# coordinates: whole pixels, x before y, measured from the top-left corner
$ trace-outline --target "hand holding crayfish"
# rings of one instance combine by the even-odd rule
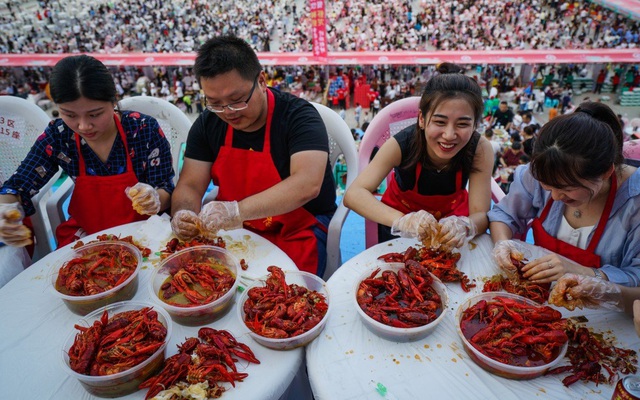
[[[171,221],[171,227],[173,232],[179,239],[187,241],[192,239],[201,234],[200,229],[201,222],[198,216],[195,212],[188,210],[179,210],[173,214]]]
[[[19,203],[15,202],[16,203],[0,204],[0,241],[15,247],[23,247],[32,243],[31,237],[31,233],[27,227],[23,223],[24,213]]]
[[[138,182],[132,187],[127,187],[125,190],[126,195],[132,202],[132,207],[138,214],[145,215],[153,215],[158,213],[161,207],[160,196],[158,192],[149,184]]]
[[[204,230],[205,231],[210,234],[215,234],[219,229],[230,230],[242,228],[242,220],[240,214],[239,206],[237,201],[213,201],[204,205],[198,217],[202,221]]]
[[[476,226],[470,218],[463,216],[450,216],[441,219],[439,222],[440,227],[439,231],[440,233],[440,245],[449,248],[458,248],[462,247],[467,239],[473,238],[476,234]]]
[[[622,292],[620,286],[610,282],[597,278],[583,275],[569,274],[564,274],[558,281],[552,290],[549,299],[549,303],[572,310],[576,308],[597,308],[601,307],[617,311],[624,311]]]
[[[428,212],[421,209],[420,211],[408,213],[394,221],[391,229],[391,233],[406,238],[415,238],[422,240],[426,237],[434,235],[438,224],[434,216]]]

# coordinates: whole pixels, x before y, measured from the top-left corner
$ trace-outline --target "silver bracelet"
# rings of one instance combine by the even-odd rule
[[[596,268],[592,268],[592,269],[594,272],[594,276],[599,279],[606,280],[604,274],[600,269]]]

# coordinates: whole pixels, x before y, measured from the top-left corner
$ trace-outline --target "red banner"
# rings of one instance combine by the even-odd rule
[[[327,52],[325,56],[316,56],[313,52],[258,53],[258,57],[263,65],[385,65],[432,65],[447,61],[459,64],[541,64],[590,63],[627,63],[640,64],[640,48],[632,49],[557,50],[534,50],[456,51],[394,52]],[[195,53],[94,53],[90,54],[110,66],[192,66],[195,59]],[[0,67],[26,67],[53,66],[61,59],[72,54],[0,54]]]
[[[326,25],[325,2],[324,0],[310,0],[310,12],[312,24],[313,42],[313,53],[314,57],[324,58],[327,57],[327,46]]]

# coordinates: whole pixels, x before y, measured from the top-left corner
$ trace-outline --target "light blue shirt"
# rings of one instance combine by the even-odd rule
[[[633,174],[618,189],[612,209],[601,239],[596,248],[595,253],[601,257],[601,269],[612,282],[627,286],[640,286],[640,169]],[[538,181],[534,179],[529,170],[529,165],[517,167],[509,192],[488,214],[489,221],[503,222],[509,226],[514,234],[524,234],[527,230],[527,222],[541,214],[547,201],[551,194],[543,189]],[[549,234],[556,236],[561,223],[565,206],[562,202],[556,201],[552,205],[548,215],[542,225]],[[593,235],[593,231],[589,236],[589,242]]]

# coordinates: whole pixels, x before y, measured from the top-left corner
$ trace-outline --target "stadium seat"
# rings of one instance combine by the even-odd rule
[[[320,114],[324,122],[329,137],[330,159],[332,170],[335,169],[335,165],[340,155],[342,155],[347,168],[346,183],[345,188],[348,188],[355,179],[357,175],[357,151],[355,143],[349,127],[347,124],[337,113],[325,106],[311,102]],[[340,246],[340,240],[342,227],[350,210],[346,208],[341,200],[336,211],[329,224],[327,239],[327,262],[324,274],[322,279],[328,280],[337,268],[341,267],[342,261]]]
[[[377,113],[366,130],[361,142],[358,157],[358,173],[362,172],[369,163],[375,151],[381,147],[383,143],[391,137],[407,127],[417,123],[417,118],[419,114],[419,109],[420,97],[415,96],[398,100],[386,106]],[[378,243],[377,230],[377,225],[374,221],[365,220],[365,246],[368,248]],[[391,174],[387,175],[387,183],[392,175]]]
[[[37,137],[41,135],[51,119],[43,110],[34,103],[16,96],[0,96],[0,124],[5,132],[10,134],[0,136],[0,182],[4,182],[18,167],[33,145]],[[36,261],[50,253],[53,249],[54,238],[47,214],[45,204],[50,195],[51,188],[60,176],[62,170],[58,169],[56,173],[40,191],[31,198],[37,212],[30,217],[33,227],[35,243],[32,261]]]

